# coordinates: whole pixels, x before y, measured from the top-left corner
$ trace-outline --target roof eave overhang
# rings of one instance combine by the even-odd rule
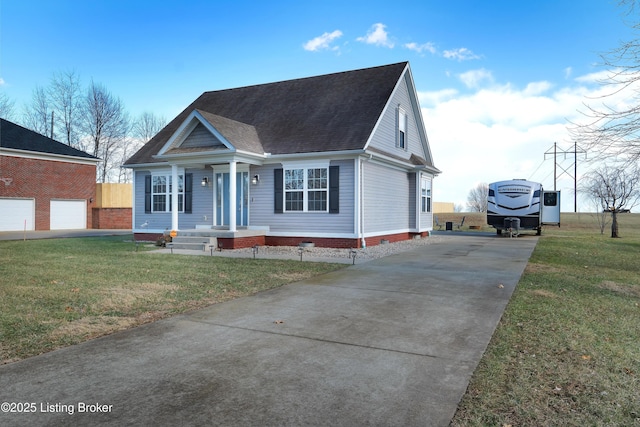
[[[364,149],[358,149],[354,150],[343,150],[329,151],[315,152],[297,153],[275,154],[266,153],[266,157],[270,163],[281,160],[308,159],[326,158],[331,159],[336,159],[355,158],[365,153]]]
[[[230,150],[222,152],[217,151],[206,151],[194,153],[182,153],[158,155],[152,157],[164,163],[188,165],[203,165],[215,163],[224,163],[234,161],[243,163],[258,164],[262,164],[267,156],[266,154],[256,153],[239,150]]]
[[[432,166],[426,165],[417,165],[408,160],[403,160],[396,157],[389,156],[377,151],[368,150],[363,154],[366,154],[366,158],[387,164],[404,170],[411,171],[424,171],[436,175],[440,174],[442,172],[440,170]]]
[[[42,160],[46,160],[84,164],[94,165],[102,161],[98,158],[93,157],[91,158],[58,154],[32,151],[0,147],[0,154],[18,157]]]
[[[430,166],[426,165],[419,165],[414,168],[418,171],[424,171],[432,174],[436,176],[442,173],[442,171],[435,167]]]

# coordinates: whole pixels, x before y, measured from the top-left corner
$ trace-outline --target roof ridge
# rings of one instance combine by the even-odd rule
[[[252,88],[261,86],[274,85],[312,79],[323,78],[340,75],[351,73],[355,73],[363,71],[370,71],[383,68],[402,65],[405,67],[410,63],[407,61],[402,61],[396,63],[356,69],[343,71],[332,72],[318,75],[312,75],[308,76],[268,82],[252,84],[230,88],[206,91],[201,94],[203,95],[213,93],[229,91],[241,89]]]

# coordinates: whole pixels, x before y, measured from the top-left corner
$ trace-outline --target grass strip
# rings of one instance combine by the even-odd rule
[[[545,230],[461,402],[452,422],[452,426],[621,426],[640,425],[640,244],[640,214],[620,214],[622,239],[611,239],[606,232],[602,236],[594,219],[585,214],[563,214],[563,228]]]
[[[239,259],[219,257],[176,255],[153,255],[145,252],[153,248],[135,245],[121,236],[36,240],[24,241],[0,241],[0,363],[11,362],[176,314],[269,289],[341,268],[345,264],[314,263],[291,260]]]

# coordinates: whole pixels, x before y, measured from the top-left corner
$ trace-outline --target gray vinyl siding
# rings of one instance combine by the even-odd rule
[[[274,213],[274,169],[281,168],[280,164],[267,165],[258,167],[252,166],[251,175],[259,174],[260,180],[258,185],[252,185],[250,191],[250,226],[268,226],[271,232],[287,233],[291,235],[306,233],[344,234],[354,234],[354,160],[340,160],[338,161],[331,161],[330,166],[340,166],[339,173],[340,184],[339,191],[339,214],[307,212],[294,212]]]
[[[391,100],[388,107],[384,113],[376,132],[371,141],[369,146],[408,160],[412,153],[423,158],[426,158],[421,141],[413,108],[410,100],[408,87],[406,83],[406,78],[403,78],[394,96]],[[406,136],[407,140],[405,150],[396,146],[397,140],[398,118],[398,105],[407,113],[407,129]]]
[[[213,187],[202,187],[200,183],[205,175],[208,177],[210,182],[214,181],[211,169],[186,169],[185,173],[193,173],[192,200],[192,213],[180,213],[178,220],[180,229],[189,229],[194,228],[198,224],[206,224],[211,225],[213,222]],[[147,222],[146,229],[155,231],[170,229],[171,227],[172,216],[171,212],[163,212],[145,213],[145,176],[152,174],[151,170],[135,171],[135,186],[134,190],[135,216],[133,224],[133,228],[137,230],[141,230],[141,224]]]
[[[181,148],[200,147],[207,147],[226,148],[223,143],[219,140],[203,125],[199,123],[184,141],[181,145]]]
[[[415,224],[415,204],[412,214],[411,209],[412,200],[415,200],[415,181],[411,174],[401,170],[393,169],[371,161],[365,161],[362,166],[363,184],[363,230],[365,234],[380,233],[391,231],[408,230],[414,227],[411,221]]]

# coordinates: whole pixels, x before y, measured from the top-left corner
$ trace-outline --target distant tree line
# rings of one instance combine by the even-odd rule
[[[75,71],[54,72],[47,87],[37,86],[33,90],[31,102],[24,105],[22,115],[18,117],[14,101],[4,93],[0,93],[0,117],[13,121],[29,129],[100,158],[97,174],[97,182],[114,182],[125,183],[131,181],[130,171],[120,167],[133,153],[165,126],[167,120],[148,111],[135,118],[130,117],[121,99],[110,92],[107,87],[92,80],[84,87],[79,76]]]

